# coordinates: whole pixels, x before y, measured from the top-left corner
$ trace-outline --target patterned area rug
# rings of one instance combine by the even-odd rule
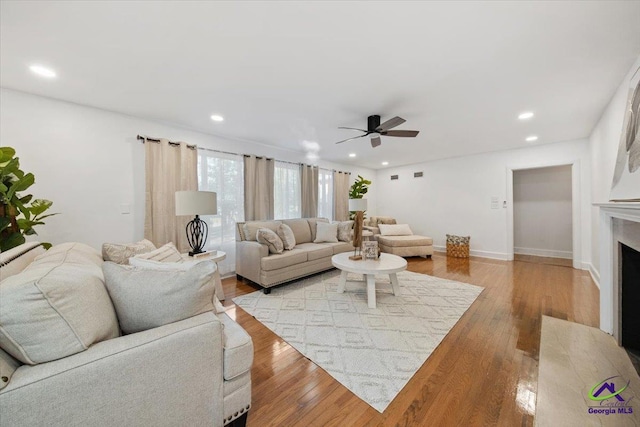
[[[365,283],[347,283],[345,294],[337,293],[340,271],[333,270],[273,289],[269,296],[260,291],[234,298],[234,302],[327,372],[356,395],[380,412],[384,410],[426,360],[481,292],[484,288],[420,274],[405,271],[397,274],[402,296],[393,296],[388,277],[377,276],[377,309],[368,309]],[[360,280],[361,276],[349,274],[349,280]]]

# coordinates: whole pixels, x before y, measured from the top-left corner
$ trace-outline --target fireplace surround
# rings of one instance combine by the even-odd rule
[[[614,336],[619,345],[623,345],[622,338],[622,286],[629,286],[627,282],[623,283],[622,260],[624,251],[626,263],[635,262],[634,251],[640,251],[640,203],[607,203],[595,205],[600,207],[600,329]],[[626,249],[630,247],[633,251]],[[626,277],[631,273],[627,272]]]

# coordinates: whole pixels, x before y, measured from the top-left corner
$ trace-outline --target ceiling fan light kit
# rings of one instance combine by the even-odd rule
[[[344,129],[357,130],[365,133],[364,134],[337,142],[336,144],[338,144],[351,140],[369,136],[373,148],[380,146],[382,142],[381,136],[398,137],[414,137],[418,135],[419,131],[411,130],[390,130],[406,122],[406,120],[397,116],[390,119],[381,124],[381,117],[378,115],[372,115],[368,117],[367,124],[367,130],[348,127],[339,127],[339,129]]]

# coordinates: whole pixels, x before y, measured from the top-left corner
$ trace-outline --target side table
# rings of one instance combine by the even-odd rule
[[[216,295],[220,301],[225,300],[224,292],[222,286],[219,270],[218,262],[224,260],[226,257],[226,252],[218,250],[216,253],[213,253],[194,257],[190,256],[186,253],[181,254],[185,261],[201,260],[205,260],[215,262],[217,267],[214,276],[215,283],[216,289]]]

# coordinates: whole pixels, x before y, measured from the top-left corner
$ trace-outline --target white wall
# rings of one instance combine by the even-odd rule
[[[580,228],[582,239],[580,247],[581,262],[588,262],[590,251],[590,192],[589,188],[590,164],[588,141],[578,140],[535,146],[528,146],[524,148],[435,161],[402,167],[379,170],[377,174],[378,190],[378,202],[376,210],[379,215],[388,215],[410,224],[414,232],[433,237],[436,248],[444,248],[446,234],[470,235],[472,254],[506,260],[508,251],[507,236],[507,209],[502,208],[502,201],[506,200],[507,184],[507,169],[523,169],[577,163],[580,175]],[[491,197],[497,197],[500,201],[498,209],[491,209]],[[413,178],[413,172],[424,171],[424,178]],[[399,174],[399,181],[389,180],[392,174]]]
[[[246,154],[264,155],[281,160],[305,162],[304,153],[282,150],[264,145],[230,140],[174,126],[2,88],[0,92],[0,140],[2,145],[15,147],[24,170],[35,173],[36,184],[28,190],[36,197],[54,201],[52,210],[62,214],[47,219],[45,225],[37,228],[40,240],[55,243],[70,241],[80,241],[99,249],[103,242],[130,242],[142,239],[144,227],[144,145],[135,138],[137,134],[167,138],[174,141],[184,141],[198,146]],[[372,170],[320,161],[319,166],[352,172],[353,179],[360,174],[370,179],[376,173]],[[375,214],[376,187],[372,186],[368,196],[371,214]],[[130,204],[131,214],[121,214],[121,204]]]
[[[593,203],[609,202],[609,198],[619,143],[621,135],[630,78],[640,65],[640,56],[631,68],[615,93],[589,138],[591,153],[591,167],[592,171],[591,182],[592,199]],[[599,207],[592,207],[591,223],[592,233],[592,272],[597,280],[599,280],[600,263],[599,258]]]
[[[514,245],[514,252],[520,254],[565,258],[572,259],[572,175],[571,166],[558,166],[514,171],[513,178]]]

